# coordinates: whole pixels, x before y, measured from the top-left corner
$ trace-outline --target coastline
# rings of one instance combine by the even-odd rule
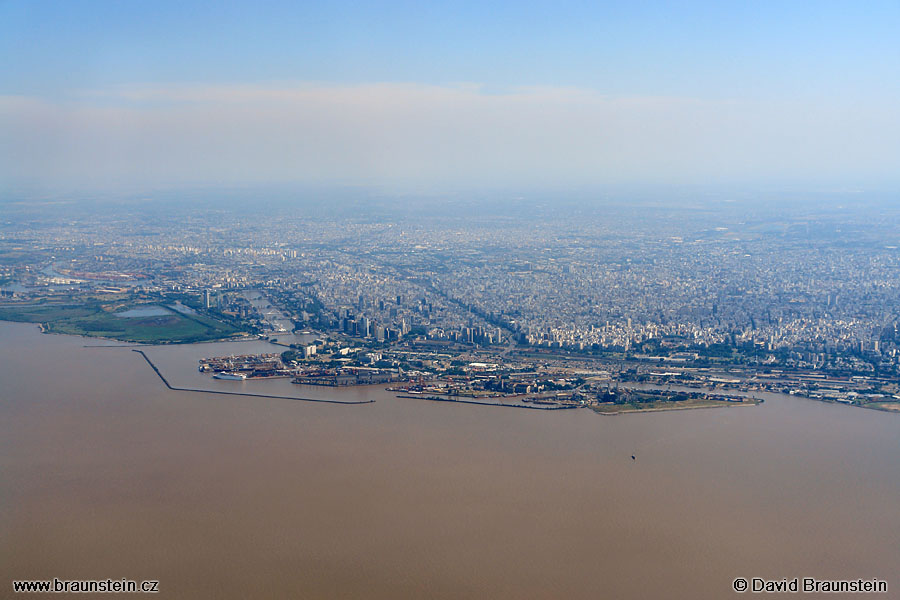
[[[639,409],[625,410],[613,412],[597,410],[595,407],[589,407],[596,414],[604,416],[615,416],[625,414],[633,414],[657,412],[682,411],[693,410],[755,406],[764,403],[764,399],[753,403],[726,403],[714,405],[688,406],[658,407],[643,409]]]
[[[513,404],[493,403],[470,400],[463,400],[447,399],[434,396],[424,396],[396,395],[397,398],[424,400],[435,402],[439,402],[501,407],[526,409],[533,410],[568,410],[584,408],[584,406],[578,405],[553,405],[545,406],[535,405]]]
[[[195,341],[162,341],[151,343],[100,336],[54,331],[50,328],[48,323],[42,322],[0,319],[12,323],[28,323],[36,325],[41,334],[79,337],[85,340],[100,340],[113,342],[109,345],[99,344],[83,344],[84,348],[138,348],[160,346],[175,346],[182,345],[228,343],[238,342],[243,343],[260,341],[279,346],[283,345],[265,338],[246,336]],[[795,397],[827,404],[841,404],[851,407],[863,408],[886,413],[900,414],[900,408],[895,408],[891,406],[883,406],[878,402],[864,403],[852,403],[840,402],[826,398],[816,398],[804,395],[799,395]],[[706,405],[704,406],[684,406],[660,407],[614,411],[602,411],[589,406],[595,413],[605,416],[613,416],[621,414],[648,412],[660,412],[676,410],[690,410],[706,408],[718,408],[720,405]],[[477,404],[493,406],[510,406],[524,408],[538,408],[515,405],[472,401],[452,400],[460,403]],[[722,406],[744,405],[750,403],[727,403]],[[409,397],[421,399],[421,395]],[[187,391],[208,391],[206,390],[183,390]],[[761,403],[757,402],[750,405]]]
[[[352,405],[371,404],[377,402],[374,400],[351,401],[320,399],[307,398],[301,397],[281,396],[244,392],[239,392],[201,389],[197,388],[184,388],[171,385],[159,369],[142,350],[132,349],[132,351],[141,355],[150,366],[167,388],[174,391],[178,391],[198,393],[231,395],[240,396],[279,399],[321,403],[347,405]]]

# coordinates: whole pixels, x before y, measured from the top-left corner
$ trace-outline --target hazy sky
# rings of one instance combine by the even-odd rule
[[[643,184],[764,183],[896,187],[900,181],[900,2],[526,2],[285,2],[251,3],[16,1],[0,2],[0,182],[40,181],[48,186],[283,182],[372,184],[404,187]]]

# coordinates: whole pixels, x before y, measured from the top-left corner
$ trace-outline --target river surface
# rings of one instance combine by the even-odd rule
[[[40,334],[35,325],[0,322],[0,563],[4,587],[13,579],[159,579],[162,598],[470,598],[715,599],[739,597],[730,590],[735,577],[887,579],[892,597],[900,590],[900,415],[768,394],[764,405],[604,417],[587,410],[545,412],[399,399],[379,386],[341,389],[295,385],[285,381],[220,382],[196,371],[199,357],[280,350],[263,342],[150,347],[146,352],[175,386],[340,399],[376,399],[377,403],[353,406],[170,391],[132,348],[78,337]]]

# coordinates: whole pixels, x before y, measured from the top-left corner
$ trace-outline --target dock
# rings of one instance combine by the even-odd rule
[[[141,355],[151,367],[168,389],[177,391],[212,394],[218,394],[251,397],[289,400],[320,403],[347,405],[371,404],[376,400],[348,401],[281,396],[255,393],[211,390],[203,389],[178,387],[171,385],[159,369],[142,350],[133,349],[132,351]]]

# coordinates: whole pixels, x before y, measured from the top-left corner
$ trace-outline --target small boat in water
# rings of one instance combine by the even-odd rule
[[[225,380],[231,380],[242,381],[247,379],[246,375],[242,373],[230,372],[223,372],[214,373],[213,378]]]

